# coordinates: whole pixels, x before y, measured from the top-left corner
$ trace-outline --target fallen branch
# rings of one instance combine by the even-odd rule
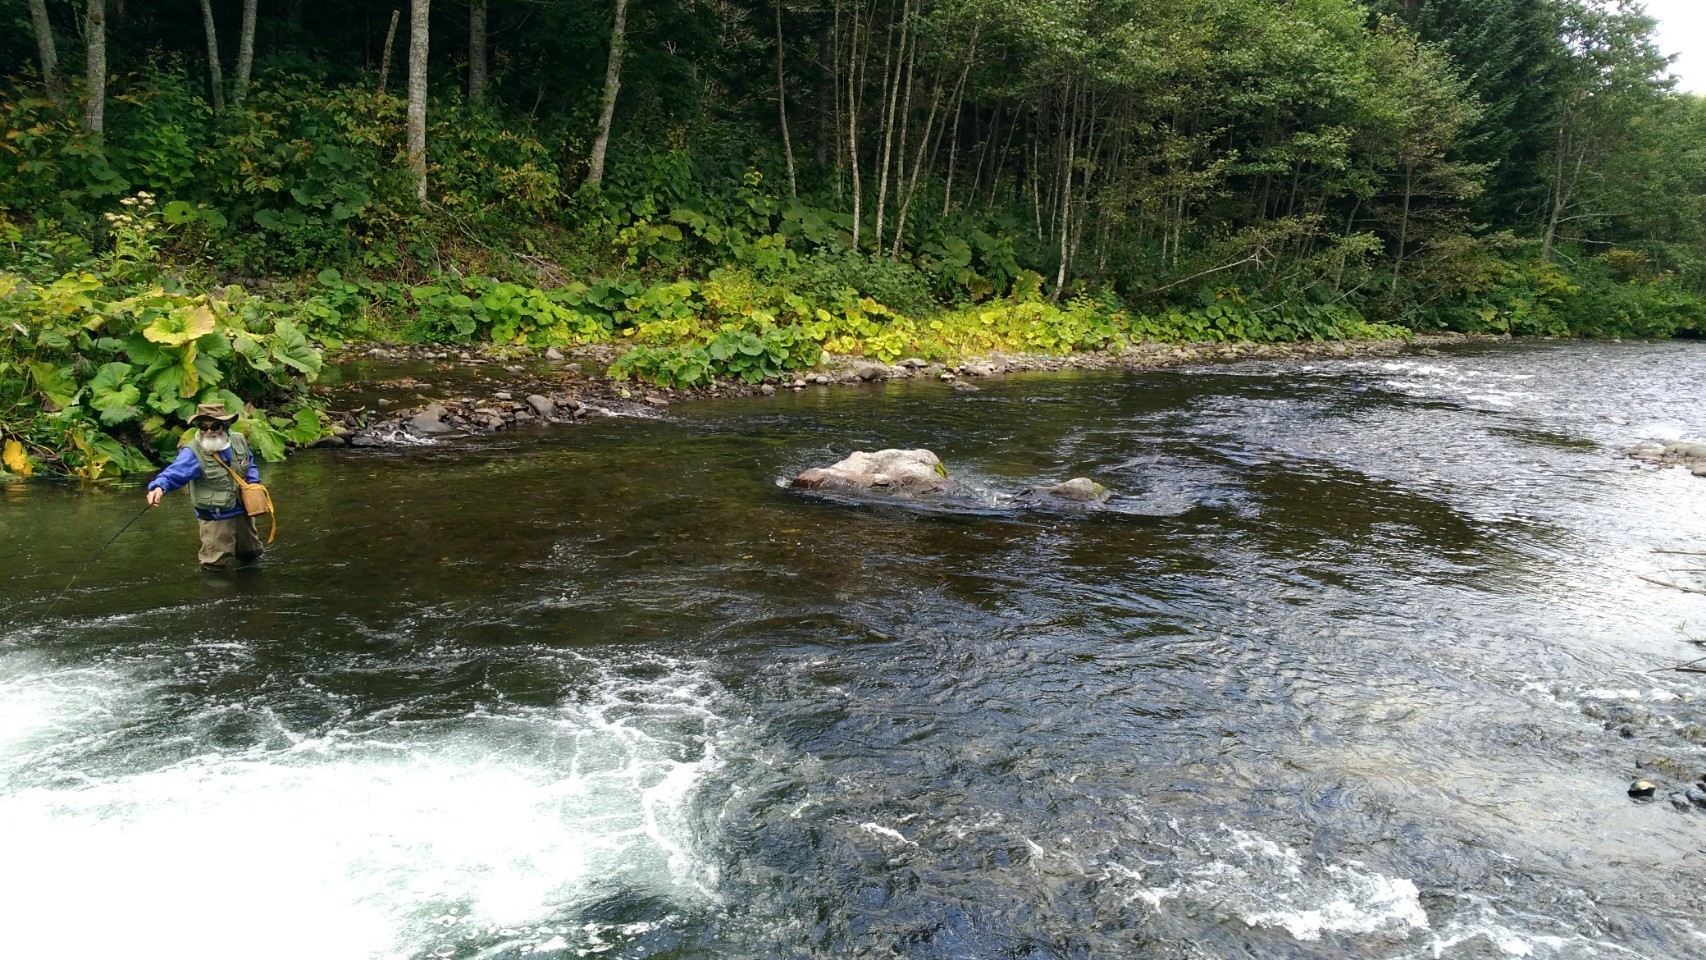
[[[1658,579],[1645,576],[1638,575],[1639,579],[1658,585],[1664,586],[1684,592],[1688,593],[1706,595],[1706,589],[1695,588],[1681,585]]]
[[[1652,670],[1646,673],[1664,672],[1669,671],[1695,673],[1706,673],[1706,667],[1701,667],[1696,665],[1706,662],[1706,658],[1700,658],[1693,661],[1677,666]]]

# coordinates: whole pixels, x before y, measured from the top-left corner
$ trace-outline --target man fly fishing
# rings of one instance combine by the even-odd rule
[[[222,403],[200,404],[191,420],[198,434],[181,448],[176,458],[148,486],[146,496],[149,507],[158,506],[166,493],[187,485],[200,532],[199,560],[204,569],[221,569],[236,561],[250,561],[263,555],[265,547],[258,535],[254,519],[245,510],[237,477],[242,476],[247,483],[259,483],[259,470],[246,438],[229,428],[239,415],[228,412]]]

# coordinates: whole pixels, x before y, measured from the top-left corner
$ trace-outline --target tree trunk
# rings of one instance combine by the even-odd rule
[[[63,90],[59,74],[55,40],[46,10],[45,0],[29,0],[29,10],[36,37],[42,78],[49,98],[56,104],[62,103]]]
[[[470,7],[468,86],[468,100],[471,105],[481,103],[487,79],[487,0],[472,0]]]
[[[1078,118],[1074,115],[1069,122],[1066,117],[1062,117],[1062,124],[1067,136],[1067,145],[1060,200],[1060,227],[1059,262],[1055,287],[1050,302],[1058,302],[1069,272],[1073,168],[1076,156]]]
[[[627,0],[616,0],[616,6],[598,132],[593,146],[587,183],[595,188],[601,185],[616,101],[620,85],[620,72],[625,43],[625,32]]]
[[[241,105],[245,100],[252,74],[252,70],[257,13],[257,0],[244,0],[235,82],[232,101],[237,105]]]
[[[851,9],[852,21],[849,48],[848,91],[848,110],[847,117],[849,162],[853,200],[852,245],[855,251],[859,249],[862,213],[862,186],[857,135],[859,118],[858,99],[859,71],[859,30],[858,7],[856,1]]]
[[[378,85],[377,90],[382,93],[386,86],[393,48],[394,39],[400,16],[400,9],[394,9],[391,16],[390,24],[383,49]]]
[[[426,147],[426,115],[428,38],[430,0],[412,0],[407,117],[408,157],[409,165],[414,177],[417,199],[424,204],[427,194]]]
[[[104,110],[107,64],[105,33],[106,20],[105,0],[88,0],[86,26],[87,100],[85,110],[85,124],[99,146],[102,140],[104,131]]]
[[[779,119],[785,154],[791,197],[797,196],[797,175],[786,110],[786,87],[784,65],[784,40],[782,26],[782,0],[776,0],[775,5],[777,94]]]
[[[1397,293],[1406,252],[1410,210],[1413,196],[1413,182],[1414,164],[1407,164],[1405,168],[1405,182],[1397,250],[1394,260],[1392,277],[1389,294],[1395,299]]]
[[[200,0],[201,9],[208,50],[210,82],[213,110],[216,115],[222,113],[225,106],[220,56],[215,23],[210,0]]]
[[[883,82],[887,92],[887,101],[883,124],[883,140],[878,173],[879,177],[874,236],[876,248],[879,254],[883,245],[885,212],[891,160],[894,143],[896,110],[901,93],[901,86],[905,70],[909,36],[910,2],[903,2],[901,28],[896,49],[892,55],[893,79],[891,83],[888,71],[891,60],[886,54]]]

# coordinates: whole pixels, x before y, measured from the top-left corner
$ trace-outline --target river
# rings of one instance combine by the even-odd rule
[[[1706,480],[1616,458],[1618,445],[1706,433],[1706,343],[1504,343],[1403,358],[1266,361],[1146,372],[1012,376],[963,394],[929,381],[818,389],[379,451],[308,451],[265,471],[281,512],[278,543],[258,568],[208,576],[194,568],[194,529],[182,493],[140,521],[55,598],[91,554],[142,507],[142,480],[92,486],[40,481],[0,486],[0,940],[14,957],[367,958],[669,957],[674,958],[1706,957],[1706,810],[1678,810],[1665,797],[1706,772],[1702,677],[1665,669],[1706,654],[1706,598],[1640,579],[1706,586],[1706,559],[1653,552],[1706,550]],[[1111,513],[920,509],[835,502],[786,488],[799,470],[879,447],[930,447],[956,476],[992,494],[1084,474],[1117,491]],[[1624,795],[1639,776],[1661,783],[1653,803]]]

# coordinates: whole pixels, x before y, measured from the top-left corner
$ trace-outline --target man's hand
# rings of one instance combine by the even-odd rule
[[[146,497],[149,507],[157,507],[163,498],[164,489],[156,487],[148,489]]]

